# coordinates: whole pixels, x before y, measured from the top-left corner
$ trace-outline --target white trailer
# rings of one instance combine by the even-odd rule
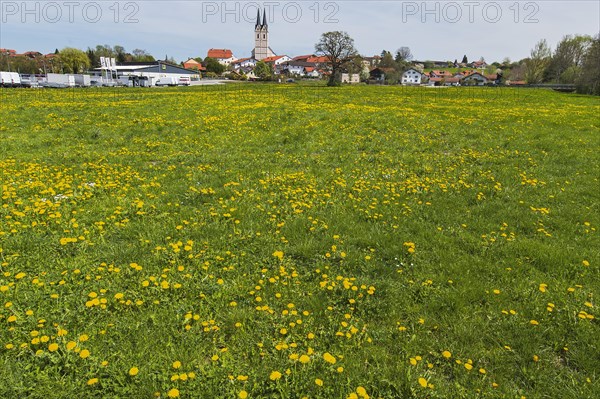
[[[46,86],[51,87],[59,88],[74,87],[75,85],[75,75],[60,74],[48,73],[46,76]]]
[[[82,87],[87,87],[91,86],[91,79],[90,75],[82,74],[77,74],[73,76],[75,80],[75,85]]]
[[[3,87],[20,87],[21,85],[21,81],[20,76],[18,73],[14,72],[0,72],[0,85]]]

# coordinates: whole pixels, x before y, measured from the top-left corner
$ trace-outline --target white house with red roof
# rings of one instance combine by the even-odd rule
[[[261,60],[264,62],[276,66],[277,66],[285,62],[287,62],[291,60],[290,56],[284,55],[274,55],[276,56],[267,57]]]
[[[418,70],[414,68],[409,68],[411,69],[406,70],[402,75],[401,81],[402,85],[419,85],[422,83],[423,77],[423,73]]]
[[[238,59],[233,56],[232,50],[227,49],[214,49],[212,48],[208,50],[207,57],[215,59],[220,63],[227,66]]]

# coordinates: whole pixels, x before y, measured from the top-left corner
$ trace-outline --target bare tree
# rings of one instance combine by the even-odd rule
[[[337,85],[341,82],[340,71],[340,67],[357,54],[357,52],[354,46],[354,41],[346,32],[338,31],[323,33],[319,42],[314,46],[317,53],[328,57],[331,68],[331,74],[327,85],[331,86]]]
[[[413,56],[411,51],[409,47],[404,46],[399,48],[396,52],[395,62],[403,63],[410,62],[413,58]]]

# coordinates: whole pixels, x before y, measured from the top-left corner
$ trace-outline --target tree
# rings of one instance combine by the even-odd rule
[[[338,31],[329,32],[323,33],[319,42],[314,46],[317,53],[328,57],[331,68],[331,74],[328,83],[329,86],[334,86],[339,85],[341,81],[340,70],[342,64],[358,53],[357,52],[354,46],[354,41],[346,32]]]
[[[206,57],[203,64],[206,69],[207,74],[208,73],[210,72],[220,76],[225,70],[225,66],[221,64],[215,59],[210,57]]]
[[[385,68],[394,68],[396,67],[396,63],[392,55],[389,51],[384,50],[381,55],[381,59],[379,63],[378,67]]]
[[[81,73],[85,71],[90,68],[90,60],[85,52],[78,49],[68,47],[63,49],[59,52],[59,56],[63,66],[64,71],[68,73]]]
[[[577,91],[578,93],[587,94],[600,95],[600,35],[599,35],[591,41],[592,42],[583,59],[581,70],[576,82]]]
[[[468,59],[466,55],[464,55],[461,62],[463,64],[468,64]]]
[[[262,80],[269,80],[271,77],[273,73],[272,69],[270,65],[262,61],[258,61],[254,69],[254,74]]]
[[[396,53],[395,60],[398,63],[406,63],[410,62],[413,58],[413,56],[409,47],[404,46],[397,49]]]
[[[545,72],[545,78],[548,80],[563,83],[574,83],[580,70],[585,55],[593,40],[590,36],[573,36],[567,35],[559,42],[552,58]]]
[[[525,64],[525,76],[527,83],[532,84],[541,83],[543,80],[543,74],[550,60],[551,55],[551,51],[545,39],[541,39],[534,47],[531,51],[530,57]]]
[[[139,62],[151,62],[155,61],[154,57],[145,50],[139,49],[134,49],[132,52],[132,61]]]
[[[92,68],[101,66],[100,65],[100,61],[99,57],[93,49],[88,47],[86,54],[90,62],[90,65]]]
[[[124,47],[119,45],[115,45],[113,48],[113,50],[116,55],[116,61],[120,63],[125,62],[126,60],[126,52]]]

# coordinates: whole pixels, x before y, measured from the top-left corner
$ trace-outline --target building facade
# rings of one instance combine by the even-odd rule
[[[257,12],[257,20],[255,26],[254,36],[255,46],[252,52],[252,58],[258,60],[262,60],[266,58],[275,56],[274,52],[271,49],[268,44],[268,36],[269,34],[266,14],[266,10],[263,11],[263,17],[261,23],[260,13],[260,9]]]

